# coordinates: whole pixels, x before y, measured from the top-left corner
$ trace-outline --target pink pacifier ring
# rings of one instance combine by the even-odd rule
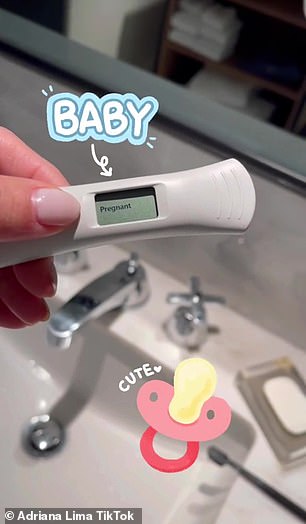
[[[141,453],[144,459],[152,468],[165,473],[176,473],[188,469],[197,459],[199,452],[199,442],[187,442],[187,448],[185,453],[180,459],[167,459],[159,456],[155,451],[153,447],[153,443],[155,436],[158,432],[156,430],[149,426],[142,435],[140,442],[140,447]]]

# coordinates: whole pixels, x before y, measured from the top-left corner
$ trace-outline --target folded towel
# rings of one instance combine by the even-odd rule
[[[245,108],[239,109],[239,111],[250,116],[256,117],[257,119],[265,121],[269,121],[270,120],[275,109],[275,105],[273,103],[258,97],[259,96],[255,96],[251,98],[248,104]]]
[[[199,16],[201,15],[204,9],[213,4],[213,0],[180,0],[179,6],[179,10],[180,9],[187,13]]]
[[[254,92],[254,85],[245,81],[239,81],[230,77],[229,75],[211,70],[207,69],[202,69],[192,77],[188,85],[190,89],[226,105],[232,107],[241,109],[246,108]]]
[[[177,29],[173,29],[169,32],[168,39],[173,42],[178,43],[200,54],[201,55],[217,62],[219,62],[229,57],[232,53],[236,43],[236,41],[228,42],[226,46],[218,43],[202,36],[198,37],[191,35]]]
[[[237,19],[224,30],[218,30],[210,25],[203,21],[200,33],[205,37],[215,41],[224,45],[229,41],[231,41],[235,36],[238,41],[240,31],[242,26],[242,22]]]
[[[226,75],[205,69],[200,71],[192,78],[188,84],[189,89],[196,93],[225,106],[261,120],[269,120],[275,108],[274,104],[263,99],[258,96],[254,87],[248,83],[235,80]]]
[[[178,11],[171,17],[170,24],[172,27],[185,32],[191,35],[200,35],[202,26],[201,19],[197,16],[186,13],[182,11]]]
[[[236,10],[234,8],[230,8],[224,7],[220,5],[215,4],[210,7],[204,10],[202,17],[204,22],[209,25],[220,31],[226,30],[231,24],[237,20]]]

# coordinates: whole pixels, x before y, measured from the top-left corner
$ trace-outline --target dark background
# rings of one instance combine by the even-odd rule
[[[61,33],[65,33],[66,25],[66,16],[67,4],[66,0],[52,0],[52,2],[47,2],[39,0],[0,0],[0,7],[40,24]]]

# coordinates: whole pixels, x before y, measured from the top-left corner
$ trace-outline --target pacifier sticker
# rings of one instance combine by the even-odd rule
[[[115,144],[127,141],[131,144],[137,146],[145,145],[150,149],[154,149],[156,136],[148,136],[150,122],[158,111],[159,105],[157,99],[151,96],[140,98],[132,93],[121,94],[112,93],[99,97],[93,93],[87,92],[79,96],[66,92],[55,94],[51,84],[48,91],[42,88],[42,94],[48,98],[46,107],[47,125],[50,137],[57,141],[64,142],[94,140]],[[109,165],[108,156],[102,155],[99,159],[95,149],[95,145],[91,143],[91,151],[94,162],[101,168],[100,175],[105,176],[112,176],[112,169]]]
[[[154,469],[167,473],[177,473],[189,468],[196,460],[198,456],[201,442],[211,441],[221,436],[229,427],[231,420],[231,408],[224,399],[213,396],[217,382],[217,377],[215,369],[207,360],[200,358],[191,358],[181,362],[177,367],[174,376],[174,387],[163,380],[151,380],[140,387],[137,397],[137,406],[140,413],[149,426],[142,435],[140,442],[140,451],[145,461]],[[157,432],[172,439],[186,442],[186,453],[178,459],[169,459],[159,456],[154,449],[153,442]]]

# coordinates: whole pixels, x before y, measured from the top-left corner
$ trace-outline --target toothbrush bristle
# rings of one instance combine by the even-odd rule
[[[219,465],[223,466],[225,464],[228,462],[228,458],[226,454],[221,450],[213,446],[210,446],[208,449],[208,454],[209,458]]]

